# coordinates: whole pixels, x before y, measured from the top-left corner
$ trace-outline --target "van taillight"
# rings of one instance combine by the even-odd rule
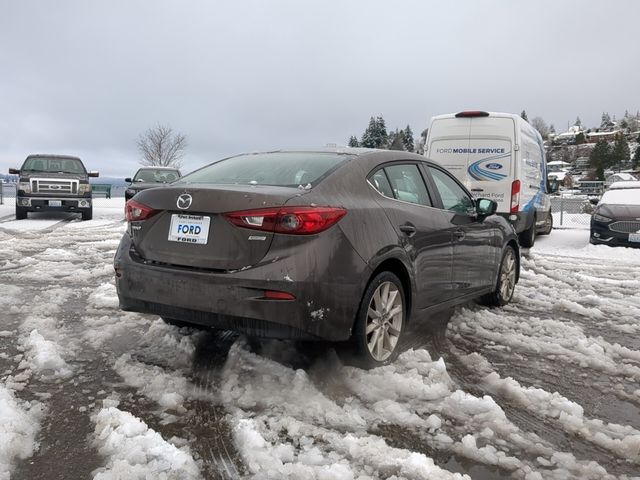
[[[490,113],[483,111],[465,111],[455,114],[456,119],[457,118],[465,118],[484,117],[488,117]]]
[[[514,214],[519,212],[520,192],[521,188],[521,184],[520,180],[516,180],[512,182],[511,193],[511,204],[510,213]]]

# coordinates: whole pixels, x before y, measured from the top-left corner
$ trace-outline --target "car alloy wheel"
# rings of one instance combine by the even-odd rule
[[[512,248],[507,248],[505,252],[501,266],[499,291],[503,303],[508,303],[513,295],[516,282],[516,272],[517,266],[514,252]]]
[[[368,351],[374,360],[381,362],[388,360],[395,351],[401,334],[404,310],[402,294],[396,285],[389,281],[385,281],[376,288],[369,302],[367,313],[366,328],[366,339]]]

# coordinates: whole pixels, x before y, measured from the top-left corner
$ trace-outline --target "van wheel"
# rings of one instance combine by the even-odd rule
[[[508,245],[505,249],[502,258],[495,290],[492,292],[480,298],[479,303],[491,307],[497,307],[506,305],[511,299],[514,293],[517,275],[517,263],[516,254],[512,246]]]
[[[390,272],[381,272],[372,279],[365,292],[358,311],[352,340],[356,355],[356,361],[362,368],[374,368],[394,361],[399,354],[400,344],[406,321],[406,302],[404,290],[401,282],[396,275]]]
[[[19,207],[16,207],[15,216],[17,221],[18,220],[22,220],[27,219],[28,213],[27,209]]]
[[[520,233],[519,238],[520,244],[526,248],[530,248],[534,246],[536,235],[536,221],[535,216],[532,223],[530,228]]]
[[[88,210],[82,211],[82,220],[91,220],[93,215],[92,214],[92,209],[90,209]]]
[[[549,235],[551,232],[553,228],[553,219],[551,211],[549,211],[546,218],[544,226],[544,229],[538,234],[543,235]]]

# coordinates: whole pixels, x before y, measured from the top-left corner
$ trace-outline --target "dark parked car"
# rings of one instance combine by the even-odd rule
[[[175,181],[181,177],[181,173],[178,169],[171,167],[141,167],[136,173],[133,178],[127,178],[124,180],[130,184],[125,191],[125,200],[128,200],[140,191],[145,189],[157,187],[162,184],[171,183]]]
[[[87,172],[80,158],[66,155],[36,154],[27,157],[20,169],[10,168],[8,173],[20,175],[17,186],[15,215],[17,220],[26,219],[29,212],[51,211],[80,213],[83,220],[91,220],[93,215],[92,188],[89,182],[89,177],[99,177],[98,171]]]
[[[595,209],[591,219],[591,227],[590,244],[604,244],[614,246],[640,247],[640,181],[615,182],[602,196]]]
[[[253,336],[351,341],[365,366],[376,366],[394,359],[407,322],[419,322],[433,312],[476,298],[496,307],[510,302],[519,274],[519,246],[512,225],[495,213],[496,203],[487,199],[477,200],[447,171],[415,154],[379,150],[335,149],[316,151],[247,154],[221,160],[185,176],[170,186],[143,191],[125,205],[129,224],[115,257],[116,283],[121,309],[160,315],[165,321],[233,329]]]

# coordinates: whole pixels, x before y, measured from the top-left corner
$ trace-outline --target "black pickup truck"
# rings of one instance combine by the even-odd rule
[[[49,211],[80,212],[84,221],[92,219],[93,210],[92,205],[92,192],[88,177],[99,177],[99,172],[87,172],[80,158],[71,156],[38,154],[28,156],[20,169],[9,168],[9,173],[19,175],[16,196],[16,220],[26,219],[28,212]]]

